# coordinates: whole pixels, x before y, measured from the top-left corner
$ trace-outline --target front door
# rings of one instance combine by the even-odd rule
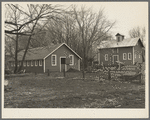
[[[113,61],[114,59],[113,63],[116,64],[118,63],[115,61],[118,61],[118,56],[113,56]]]
[[[62,71],[67,70],[65,68],[66,58],[61,58],[61,62],[60,66],[61,68],[61,72],[64,72]]]

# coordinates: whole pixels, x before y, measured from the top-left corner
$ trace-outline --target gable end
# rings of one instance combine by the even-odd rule
[[[60,47],[64,45],[70,50],[77,56],[81,59],[83,59],[73,50],[65,43],[64,43],[59,46],[54,50],[45,57],[43,58],[45,59],[49,56],[54,52],[60,48]]]

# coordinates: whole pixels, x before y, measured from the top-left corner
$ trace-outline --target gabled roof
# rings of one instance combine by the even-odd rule
[[[66,43],[62,43],[62,44],[53,45],[44,47],[41,47],[29,49],[26,55],[25,60],[32,60],[45,59],[54,52],[62,46],[65,45],[67,47],[76,55],[81,59],[82,59],[78,54],[69,47]],[[18,53],[18,60],[22,60],[22,57],[24,53],[24,50]],[[14,60],[12,59],[8,60],[10,61]]]
[[[144,46],[143,43],[139,37],[135,38],[131,38],[125,39],[123,41],[117,42],[117,40],[106,41],[102,41],[100,45],[99,44],[98,49],[111,48],[125,47],[131,47],[136,45],[139,40],[140,40],[143,46]]]
[[[114,36],[125,36],[118,33]]]

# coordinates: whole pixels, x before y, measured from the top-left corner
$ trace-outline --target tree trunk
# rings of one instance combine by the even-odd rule
[[[16,46],[15,51],[15,66],[14,73],[17,73],[18,65],[17,67],[18,59],[17,61],[18,57],[17,59],[18,53],[18,34],[16,34],[16,44],[15,48]]]
[[[31,35],[29,36],[28,41],[24,54],[21,62],[21,66],[19,68],[17,72],[20,72],[22,68],[24,60],[25,60],[25,57],[28,50],[29,46],[31,40],[32,34],[36,25],[38,21],[38,19],[37,19],[31,31]]]
[[[30,39],[31,41],[31,35],[28,40],[28,41],[24,54],[22,59],[21,64],[17,72],[20,72],[22,68],[24,60],[25,60],[25,57],[29,47]]]
[[[83,63],[82,61],[83,65],[83,79],[85,79],[85,47],[83,44]],[[84,44],[84,42],[82,43]],[[84,41],[84,40],[83,39],[83,41]]]

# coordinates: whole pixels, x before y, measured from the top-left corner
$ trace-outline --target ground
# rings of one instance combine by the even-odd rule
[[[113,80],[109,81],[110,80],[105,80],[101,81],[97,80],[96,75],[95,73],[86,73],[86,77],[83,81],[82,76],[83,75],[79,72],[70,73],[66,73],[66,77],[64,79],[62,73],[50,73],[50,77],[46,74],[28,74],[18,75],[5,78],[9,81],[9,90],[5,91],[4,96],[4,107],[7,108],[145,108],[145,85],[137,82],[133,82],[118,80],[117,81]]]

